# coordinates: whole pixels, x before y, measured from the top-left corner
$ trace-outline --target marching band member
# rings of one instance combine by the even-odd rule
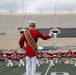
[[[13,67],[12,56],[12,54],[9,50],[7,53],[6,51],[8,63],[7,65],[7,69],[9,66]]]
[[[38,66],[39,68],[40,66],[39,62],[38,58],[39,59],[37,55],[37,58],[36,62]]]
[[[13,62],[15,63],[15,61],[18,66],[19,57],[18,59],[18,52],[16,51],[12,53]]]
[[[57,63],[59,61],[60,64],[62,64],[62,59],[61,61],[62,55],[62,53],[60,51],[56,53],[56,55],[57,59],[55,63]]]
[[[21,67],[21,63],[23,67],[25,67],[24,60],[23,62],[24,53],[23,52],[19,52],[19,67]]]
[[[73,53],[70,48],[69,51],[66,52],[67,59],[66,62],[67,65],[70,60],[70,64],[72,64],[72,57]]]
[[[37,60],[37,57],[36,56],[37,56],[37,41],[38,41],[38,38],[42,38],[42,39],[46,40],[51,38],[51,34],[49,33],[49,35],[44,35],[41,32],[35,29],[36,23],[35,22],[31,22],[29,26],[29,30],[25,32],[22,35],[20,38],[19,42],[20,48],[23,48],[24,45],[24,41],[26,43],[26,75],[36,75],[36,60]],[[32,39],[31,41],[30,39]],[[33,41],[33,42],[30,42]],[[29,36],[29,37],[28,36]],[[27,37],[28,37],[28,38]]]
[[[76,52],[75,50],[74,55],[75,62],[74,66],[76,66]]]
[[[40,51],[38,55],[39,59],[38,57],[40,64],[42,64],[42,60],[43,52]]]
[[[48,55],[50,62],[50,66],[54,66],[53,57],[53,51],[50,50],[48,54]]]
[[[1,68],[3,61],[4,63],[4,58],[3,53],[4,52],[0,51],[0,66]]]
[[[48,64],[49,60],[49,58],[47,58],[46,64]],[[46,53],[46,57],[48,57],[49,51]]]

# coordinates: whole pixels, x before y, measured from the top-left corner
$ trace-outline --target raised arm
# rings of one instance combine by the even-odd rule
[[[45,40],[52,38],[51,37],[50,35],[45,35],[40,32],[39,33],[39,37]]]

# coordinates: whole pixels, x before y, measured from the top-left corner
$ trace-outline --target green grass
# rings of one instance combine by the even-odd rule
[[[11,68],[4,68],[0,69],[0,75],[23,75],[21,74],[25,73],[25,68],[21,67],[22,68],[18,68],[17,66],[14,66],[14,68],[9,67]]]
[[[59,65],[61,64],[55,64],[55,66],[54,67],[50,67],[50,68],[47,75],[50,75],[51,72],[67,72],[71,75],[76,75],[76,67],[72,65],[68,64],[68,65],[63,64]],[[42,72],[42,75],[44,75],[47,69],[47,67],[50,65],[43,64],[43,66],[42,64],[40,68],[37,68],[37,71]]]
[[[47,75],[50,75],[51,72],[67,72],[71,75],[76,75],[76,67],[73,65],[68,64],[68,65],[63,64],[59,65],[61,64],[55,64],[55,67],[50,67],[50,68]],[[5,64],[7,64],[7,60],[6,62],[2,68],[0,68],[0,75],[23,75],[25,73],[26,69],[24,67],[20,67],[20,68],[16,65],[15,64],[13,68],[10,67],[10,68],[5,67]],[[49,65],[49,64],[50,63],[46,64],[45,63],[40,66],[42,67],[37,67],[37,72],[42,72],[42,75],[44,75]]]

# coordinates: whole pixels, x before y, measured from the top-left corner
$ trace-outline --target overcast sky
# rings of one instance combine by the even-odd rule
[[[71,10],[71,12],[76,12],[76,0],[0,0],[0,13],[10,13],[14,12],[15,13],[23,13],[23,6],[24,8],[24,12],[29,13],[41,13],[39,12],[44,13],[54,13],[55,11],[55,5],[56,7],[56,12],[63,12],[61,13],[66,12],[70,12],[70,8]],[[23,4],[24,2],[24,6]]]

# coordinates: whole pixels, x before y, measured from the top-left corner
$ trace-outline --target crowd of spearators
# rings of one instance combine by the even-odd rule
[[[37,60],[37,64],[39,68],[44,62],[43,63],[43,58],[46,58],[47,59],[45,63],[48,64],[49,64],[50,67],[55,66],[56,63],[63,64],[74,64],[72,65],[76,66],[76,51],[73,52],[70,48],[67,52],[63,53],[60,51],[59,51],[55,53],[51,50],[47,51],[48,52],[39,51],[38,53]],[[0,67],[2,67],[4,62],[7,61],[5,59],[7,59],[8,62],[6,63],[6,67],[9,68],[10,67],[14,67],[14,63],[16,65],[18,65],[18,67],[21,67],[21,64],[24,68],[25,66],[24,60],[26,59],[24,59],[25,55],[25,53],[21,51],[22,52],[13,51],[15,52],[8,51],[4,53],[1,51],[0,52]],[[63,58],[67,58],[66,59],[64,62]],[[5,54],[6,56],[7,57],[4,56]],[[50,61],[50,65],[49,63]],[[55,60],[54,61],[54,59],[55,59]]]

